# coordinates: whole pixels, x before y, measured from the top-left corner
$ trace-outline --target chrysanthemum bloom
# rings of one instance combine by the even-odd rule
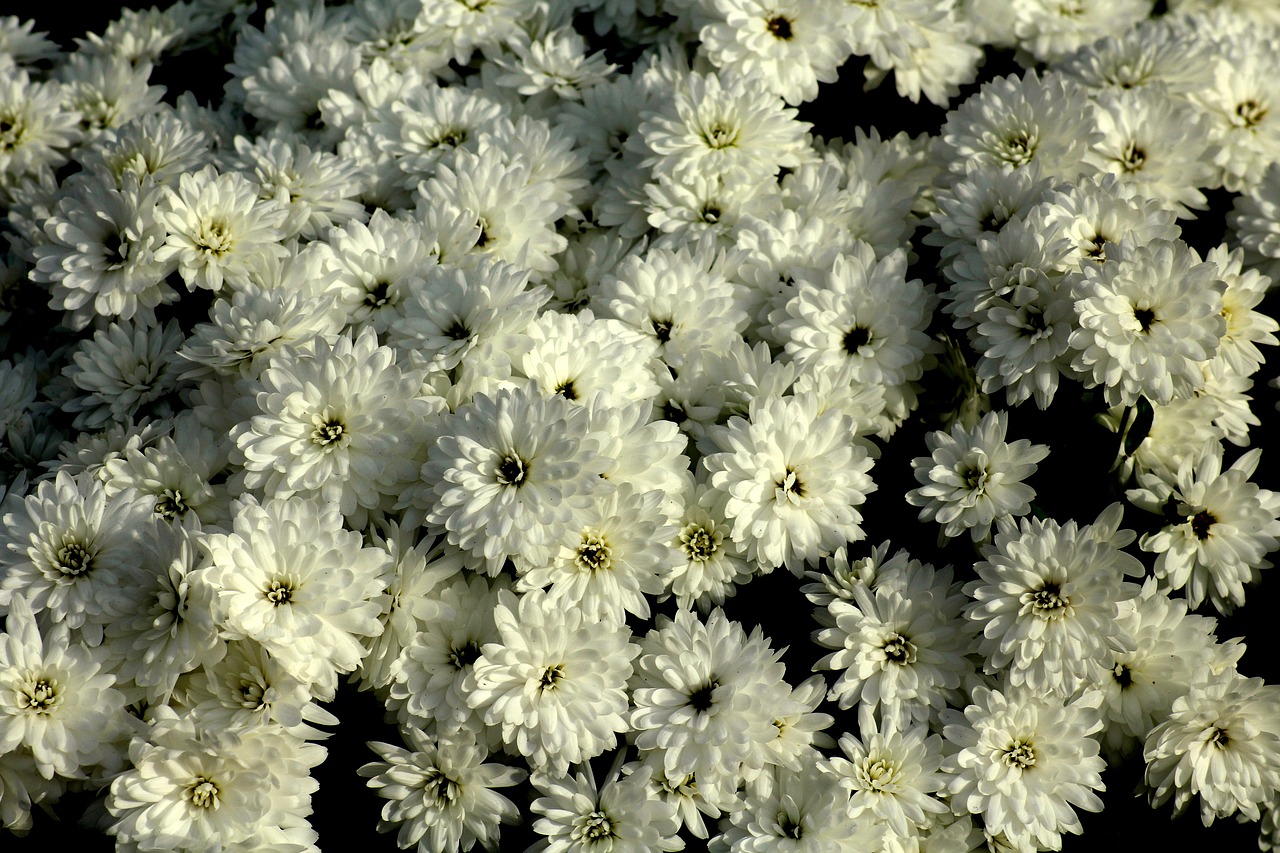
[[[1245,585],[1258,579],[1260,570],[1271,567],[1264,555],[1280,546],[1280,495],[1248,481],[1259,465],[1262,450],[1258,447],[1240,456],[1227,471],[1222,470],[1223,452],[1220,443],[1202,457],[1184,459],[1171,483],[1155,475],[1139,475],[1141,489],[1129,491],[1130,499],[1150,510],[1176,516],[1180,520],[1140,539],[1143,550],[1158,554],[1153,572],[1163,588],[1174,591],[1185,588],[1190,607],[1197,607],[1207,597],[1220,612],[1228,612],[1245,603]]]
[[[377,828],[383,833],[399,826],[396,842],[403,849],[417,844],[419,850],[446,853],[471,850],[477,842],[487,849],[495,849],[502,823],[516,823],[520,812],[511,800],[494,790],[519,784],[527,774],[523,770],[485,761],[489,753],[465,733],[434,739],[411,725],[400,729],[411,749],[379,742],[369,742],[369,746],[383,760],[363,765],[358,771],[387,803],[383,807]]]
[[[309,774],[327,756],[324,747],[303,741],[272,725],[236,730],[211,728],[194,715],[178,716],[165,705],[153,710],[156,719],[146,737],[136,737],[130,747],[131,769],[113,779],[105,808],[116,819],[107,832],[141,851],[208,850],[239,846],[296,851],[312,850],[316,835],[305,820],[311,811],[311,795],[319,786]]]
[[[1100,775],[1105,766],[1094,735],[1101,727],[1097,694],[1088,694],[1065,705],[1059,698],[1038,696],[1024,690],[1004,692],[977,687],[965,712],[947,711],[944,735],[955,752],[943,762],[943,772],[950,776],[946,791],[955,812],[982,815],[988,834],[1003,834],[1015,850],[1061,849],[1063,832],[1079,834],[1082,828],[1074,807],[1096,813],[1104,804],[1094,792],[1105,790]]]
[[[1006,672],[1010,685],[1066,697],[1099,678],[1114,652],[1132,650],[1133,638],[1125,633],[1116,618],[1120,601],[1138,595],[1138,586],[1123,581],[1124,575],[1141,576],[1145,571],[1140,561],[1119,549],[1135,538],[1133,531],[1120,529],[1122,506],[1114,503],[1092,524],[1080,526],[1073,519],[1062,525],[1053,520],[1021,519],[1019,523],[1001,519],[993,543],[983,547],[984,559],[974,566],[980,578],[965,585],[964,592],[975,600],[965,612],[982,630],[979,651],[987,658],[987,672]]]
[[[140,536],[145,536],[152,521],[152,509],[130,491],[108,499],[100,481],[84,475],[78,479],[60,471],[52,481],[43,481],[12,512],[5,515],[0,541],[6,547],[0,550],[0,605],[7,609],[16,595],[21,595],[34,611],[43,612],[48,620],[76,629],[94,646],[101,641],[103,625],[128,612],[133,599],[128,590],[137,582],[141,557]]]
[[[1273,281],[1254,268],[1244,268],[1245,252],[1238,248],[1233,250],[1225,243],[1210,250],[1205,259],[1218,267],[1218,276],[1227,284],[1223,294],[1223,315],[1226,321],[1226,330],[1220,341],[1218,350],[1209,367],[1216,375],[1246,377],[1251,375],[1266,361],[1259,345],[1276,346],[1278,342],[1274,333],[1280,329],[1276,319],[1261,311],[1256,310],[1271,287]]]
[[[799,577],[806,563],[812,564],[838,546],[863,538],[858,507],[876,487],[868,475],[873,463],[864,445],[853,438],[852,419],[834,408],[819,413],[814,395],[795,398],[763,397],[751,401],[748,420],[733,416],[726,426],[712,433],[716,451],[703,458],[710,484],[723,498],[725,518],[733,523],[732,538],[767,570],[782,564]]]
[[[237,165],[252,175],[259,188],[259,196],[261,200],[288,199],[288,215],[282,226],[285,237],[299,236],[307,240],[315,239],[331,226],[344,226],[351,220],[363,221],[367,215],[363,206],[356,198],[364,183],[365,164],[324,151],[314,151],[300,141],[289,140],[281,135],[267,135],[251,141],[240,135],[235,140]]]
[[[112,422],[121,423],[138,416],[144,408],[153,404],[159,414],[169,414],[168,403],[164,398],[178,387],[181,366],[173,354],[184,336],[177,320],[171,320],[163,326],[150,324],[139,319],[114,323],[96,332],[92,339],[82,340],[72,355],[73,364],[66,366],[63,372],[82,393],[64,402],[63,409],[77,414],[73,425],[78,429],[102,428]]]
[[[575,315],[547,312],[524,328],[524,332],[510,343],[513,367],[548,391],[580,404],[599,394],[615,407],[652,398],[658,389],[651,368],[659,345],[657,339],[643,334],[614,319],[596,319],[588,308]]]
[[[334,274],[335,281],[326,289],[334,295],[348,322],[353,324],[369,321],[378,332],[384,332],[398,315],[398,308],[414,295],[428,291],[423,277],[431,273],[435,264],[419,224],[409,219],[394,218],[380,208],[366,223],[352,219],[330,230],[319,251],[323,271]]]
[[[64,152],[79,136],[77,124],[81,117],[79,113],[63,107],[60,86],[55,82],[32,82],[27,72],[20,69],[6,71],[0,86],[0,175],[0,185],[7,187],[14,186],[20,176],[39,171],[42,167],[57,167],[67,160]]]
[[[1169,717],[1149,732],[1143,752],[1147,763],[1146,778],[1154,808],[1173,798],[1175,814],[1183,811],[1194,796],[1199,795],[1201,820],[1208,827],[1215,819],[1233,816],[1253,821],[1260,819],[1260,806],[1268,804],[1280,784],[1280,687],[1230,671],[1200,678],[1185,695],[1175,700]]]
[[[382,631],[380,598],[390,580],[391,558],[385,550],[365,546],[360,534],[344,529],[337,505],[296,498],[271,500],[260,506],[247,501],[238,507],[233,520],[233,533],[207,534],[199,541],[208,559],[198,578],[212,589],[223,634],[230,639],[256,639],[298,679],[312,685],[316,696],[328,700],[335,694],[338,673],[355,670],[365,653],[364,641]]]
[[[850,810],[850,794],[838,776],[823,764],[810,764],[798,770],[772,768],[769,783],[749,789],[742,805],[730,814],[729,824],[712,849],[734,853],[764,853],[769,850],[790,853],[841,853],[845,851],[880,849],[883,839],[881,831],[868,819],[855,820]]]
[[[815,632],[814,639],[823,647],[837,649],[816,663],[816,668],[840,671],[841,675],[829,693],[844,710],[858,705],[860,720],[892,720],[902,730],[912,723],[929,719],[954,699],[964,670],[971,665],[964,659],[970,648],[971,632],[960,616],[964,598],[953,585],[950,569],[938,571],[921,564],[901,566],[895,561],[874,570],[874,579],[861,583],[847,583],[818,618],[825,627]]]
[[[685,511],[677,526],[675,545],[679,551],[676,564],[671,571],[669,585],[683,609],[695,605],[704,614],[734,593],[737,584],[746,582],[754,572],[754,567],[732,540],[730,526],[715,508],[716,496],[714,491],[703,485],[689,495]]]
[[[1076,291],[1076,311],[1080,326],[1069,339],[1077,353],[1072,366],[1085,375],[1088,386],[1102,385],[1108,404],[1132,406],[1140,395],[1162,405],[1177,397],[1188,397],[1204,383],[1202,365],[1214,355],[1227,326],[1221,315],[1223,285],[1215,265],[1201,262],[1196,252],[1184,243],[1159,240],[1143,245],[1122,239],[1105,265],[1086,265]]]
[[[540,816],[533,824],[533,830],[546,837],[529,849],[544,853],[642,853],[683,850],[684,842],[677,834],[680,824],[675,806],[661,798],[650,786],[651,768],[643,765],[630,774],[608,780],[598,788],[588,764],[587,771],[560,780],[537,774],[533,780],[535,790],[542,795],[532,802],[531,810]]]
[[[989,412],[975,428],[967,429],[961,422],[953,425],[950,432],[934,431],[924,437],[932,457],[916,457],[912,462],[913,473],[921,486],[907,493],[907,503],[921,507],[919,519],[943,525],[943,534],[954,538],[968,530],[975,542],[987,539],[993,520],[1025,515],[1036,492],[1022,481],[1034,473],[1038,463],[1049,454],[1049,447],[1021,439],[1006,443],[1007,412]]]
[[[607,461],[598,455],[598,442],[588,430],[586,412],[560,395],[546,396],[535,382],[516,390],[502,389],[494,395],[480,394],[441,426],[442,433],[422,470],[422,480],[433,485],[434,499],[427,519],[445,531],[451,543],[485,560],[492,575],[496,575],[507,558],[518,556],[528,563],[544,563],[551,558],[578,511],[584,509],[603,482],[599,476]]]
[[[1215,635],[1217,619],[1188,613],[1187,601],[1172,598],[1160,591],[1154,577],[1143,582],[1141,596],[1121,602],[1118,619],[1135,640],[1134,650],[1115,654],[1109,676],[1102,676],[1099,688],[1103,696],[1102,713],[1107,726],[1103,738],[1104,750],[1113,755],[1125,755],[1139,747],[1154,726],[1168,717],[1174,701],[1186,693],[1193,681],[1205,672],[1219,673],[1233,668],[1245,648],[1238,640],[1219,644]]]
[[[630,633],[625,624],[591,621],[581,611],[552,604],[544,592],[530,592],[521,597],[501,591],[493,616],[501,641],[484,645],[466,686],[468,704],[481,711],[486,724],[501,727],[503,741],[529,760],[532,767],[563,776],[569,765],[590,759],[616,744],[618,734],[627,731],[627,682],[632,673],[632,662],[641,649],[630,642]]]
[[[9,603],[5,634],[0,634],[0,755],[22,747],[30,750],[41,776],[50,780],[56,774],[66,777],[83,777],[83,768],[104,758],[113,738],[125,733],[124,696],[112,686],[117,679],[105,669],[106,650],[71,642],[65,622],[42,634],[26,598],[14,596]]]
[[[379,345],[374,330],[364,327],[357,337],[343,336],[331,344],[319,340],[310,350],[281,353],[261,375],[257,403],[259,413],[230,432],[245,466],[245,484],[252,488],[262,488],[269,497],[287,498],[296,495],[337,501],[344,515],[352,516],[361,508],[371,510],[414,478],[413,438],[420,423],[433,413],[431,404],[417,396],[422,381],[417,374],[400,370],[394,349]]]
[[[634,741],[641,750],[661,750],[666,774],[673,779],[693,774],[708,801],[717,804],[732,796],[776,732],[771,714],[788,692],[779,653],[771,650],[758,628],[748,637],[740,625],[729,620],[717,607],[704,622],[687,610],[677,611],[674,621],[660,616],[656,628],[644,637],[636,667],[631,725],[636,731]]]
[[[217,291],[226,283],[234,287],[247,284],[256,258],[285,257],[287,250],[282,244],[283,226],[289,210],[279,201],[263,201],[258,198],[258,188],[242,174],[235,172],[219,174],[213,166],[206,166],[202,171],[182,175],[177,190],[166,188],[156,207],[156,219],[169,232],[165,244],[155,251],[157,262],[174,262],[188,289],[202,288]]]
[[[936,734],[930,735],[924,724],[901,730],[891,723],[867,733],[860,739],[845,733],[838,742],[845,756],[831,759],[831,768],[840,778],[842,784],[852,792],[851,813],[856,818],[865,813],[882,821],[898,837],[909,837],[928,824],[929,816],[948,812],[948,807],[936,796],[945,786],[945,779],[940,772],[942,761],[942,737]]]

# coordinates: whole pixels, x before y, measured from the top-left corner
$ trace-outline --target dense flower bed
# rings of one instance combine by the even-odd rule
[[[1063,850],[1116,795],[1113,773],[1134,769],[1150,806],[1198,816],[1214,838],[1280,844],[1280,695],[1232,633],[1280,545],[1280,493],[1271,492],[1260,437],[1277,416],[1264,349],[1277,343],[1272,282],[1280,269],[1280,15],[1267,0],[1014,0],[362,0],[341,4],[193,0],[120,17],[62,50],[41,19],[0,18],[0,341],[0,466],[0,816],[6,843],[57,844],[48,812],[126,851],[312,851],[343,834],[386,832],[403,848],[634,852],[661,850],[954,852]]]

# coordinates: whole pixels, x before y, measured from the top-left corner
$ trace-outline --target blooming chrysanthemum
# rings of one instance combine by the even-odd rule
[[[174,262],[188,289],[202,288],[217,291],[226,283],[234,287],[249,283],[253,266],[259,258],[284,257],[288,251],[280,244],[284,235],[283,226],[288,213],[284,204],[276,200],[264,201],[258,198],[258,188],[242,174],[235,172],[218,173],[212,165],[198,172],[182,174],[177,190],[166,188],[156,205],[156,220],[169,231],[166,241],[154,254],[158,263]]]
[[[503,742],[525,757],[534,768],[563,776],[569,765],[592,758],[616,744],[618,734],[628,730],[626,688],[639,647],[630,642],[630,633],[623,623],[599,622],[575,608],[564,608],[549,601],[545,593],[534,591],[519,597],[503,591],[493,612],[500,640],[483,646],[465,688],[469,705],[481,711],[486,724],[501,727]]]
[[[61,88],[57,82],[32,82],[26,70],[7,70],[0,85],[0,184],[6,187],[14,185],[18,177],[49,167],[60,166],[66,159],[65,151],[79,136],[77,125],[81,115],[62,106]]]
[[[1142,245],[1126,240],[1118,244],[1105,265],[1086,265],[1076,293],[1076,311],[1080,327],[1071,334],[1070,343],[1077,353],[1072,365],[1086,376],[1089,384],[1103,386],[1105,398],[1112,405],[1133,405],[1141,395],[1158,404],[1189,395],[1203,384],[1202,364],[1212,358],[1225,331],[1221,295],[1226,286],[1219,279],[1216,265],[1201,262],[1198,255],[1184,243],[1159,240]]]
[[[921,507],[920,519],[943,525],[943,533],[949,537],[961,536],[967,528],[975,542],[986,538],[994,519],[1025,515],[1036,492],[1022,481],[1036,471],[1036,464],[1049,454],[1049,447],[1021,439],[1006,443],[1007,412],[989,412],[975,428],[969,429],[961,423],[954,424],[950,432],[936,431],[926,434],[926,445],[933,455],[913,459],[912,468],[920,487],[907,493],[907,503]]]
[[[78,345],[72,355],[73,364],[64,367],[64,373],[81,393],[65,402],[62,408],[76,414],[74,426],[80,429],[102,428],[112,422],[122,423],[138,415],[144,407],[153,404],[160,414],[168,414],[165,397],[178,388],[181,365],[173,354],[183,338],[178,321],[171,320],[163,326],[145,323],[141,317],[109,325]]]
[[[382,631],[380,598],[390,579],[391,559],[385,549],[365,547],[360,534],[343,528],[338,506],[296,498],[271,500],[260,506],[250,502],[241,504],[235,514],[231,533],[210,533],[201,538],[200,545],[207,555],[207,567],[200,571],[200,581],[211,588],[223,635],[230,639],[253,639],[260,643],[298,679],[311,685],[316,695],[327,700],[335,694],[338,673],[355,670],[365,653],[364,641]]]
[[[676,835],[680,825],[675,806],[659,797],[650,784],[651,768],[643,765],[629,774],[610,779],[598,787],[589,770],[561,780],[538,775],[533,779],[535,790],[542,795],[533,801],[530,809],[540,816],[533,824],[533,829],[546,838],[531,848],[539,853],[649,853],[653,851],[675,851],[684,849],[684,841]]]
[[[1061,849],[1063,833],[1081,833],[1081,824],[1074,808],[1099,812],[1103,805],[1095,792],[1105,790],[1100,775],[1105,766],[1093,734],[1101,728],[1097,694],[1088,694],[1070,703],[1024,691],[1002,692],[978,686],[965,712],[949,711],[944,735],[955,752],[944,761],[943,771],[950,776],[946,791],[954,810],[982,816],[989,835],[1003,834],[1014,850]]]
[[[422,470],[422,479],[434,488],[428,520],[446,531],[450,542],[486,561],[491,574],[496,575],[507,558],[517,556],[529,564],[545,563],[553,556],[563,535],[603,482],[599,476],[607,461],[598,454],[599,443],[588,430],[586,412],[560,395],[545,396],[536,382],[515,390],[503,389],[492,396],[481,393],[441,426],[442,433]]]
[[[413,444],[416,425],[433,412],[430,403],[416,396],[422,382],[415,373],[402,371],[395,361],[396,351],[378,344],[374,330],[365,327],[356,337],[342,336],[331,344],[319,340],[307,351],[296,350],[278,355],[260,377],[262,390],[257,393],[258,413],[232,430],[248,486],[263,489],[268,496],[284,498],[299,495],[338,501],[344,515],[351,516],[360,508],[371,509],[414,478]]]
[[[718,840],[716,849],[733,853],[835,853],[839,851],[870,850],[879,849],[882,842],[881,832],[868,820],[855,820],[850,810],[850,793],[836,774],[830,772],[821,764],[810,764],[798,770],[771,769],[769,783],[749,789],[743,803],[730,814],[729,824]]]
[[[396,841],[402,850],[416,844],[421,852],[446,853],[471,850],[478,842],[487,849],[494,849],[502,823],[516,823],[520,813],[513,802],[493,789],[515,786],[528,775],[523,770],[485,761],[489,753],[466,734],[447,736],[437,740],[409,725],[400,729],[411,750],[390,744],[370,741],[369,746],[383,760],[364,765],[358,771],[387,803],[383,807],[378,828],[382,833],[399,826]]]
[[[983,630],[978,650],[986,657],[988,672],[1006,672],[1011,685],[1068,697],[1085,684],[1096,681],[1114,652],[1132,650],[1133,642],[1116,618],[1120,601],[1138,594],[1138,586],[1122,581],[1125,575],[1140,576],[1145,572],[1138,559],[1119,550],[1135,538],[1133,531],[1120,529],[1122,505],[1113,503],[1093,524],[1079,526],[1074,519],[1063,525],[1049,519],[1000,520],[993,544],[983,547],[984,559],[973,567],[980,578],[965,585],[964,592],[975,600],[965,612]]]
[[[945,788],[945,779],[940,772],[942,761],[942,738],[936,734],[930,735],[925,726],[919,725],[901,730],[891,723],[866,733],[861,739],[846,733],[838,741],[844,756],[831,759],[831,768],[852,793],[851,811],[854,818],[866,813],[883,821],[894,834],[900,837],[908,837],[927,824],[929,816],[946,812],[948,807],[936,796]]]
[[[1199,679],[1186,694],[1175,700],[1169,717],[1149,732],[1143,752],[1147,763],[1146,782],[1151,789],[1152,806],[1157,807],[1173,798],[1175,812],[1180,812],[1199,794],[1201,819],[1207,827],[1216,818],[1235,816],[1254,821],[1260,819],[1260,807],[1269,803],[1280,781],[1280,687],[1232,671]]]
[[[68,777],[82,777],[84,767],[104,758],[113,737],[124,733],[124,696],[113,687],[115,676],[106,669],[106,651],[70,641],[65,622],[42,633],[25,598],[15,595],[9,603],[5,634],[0,634],[0,755],[22,747],[30,750],[41,776],[49,780],[56,774]]]
[[[748,421],[735,416],[712,436],[718,451],[703,458],[711,486],[723,497],[725,518],[733,523],[732,538],[766,569],[785,564],[791,572],[800,577],[805,563],[815,563],[822,554],[863,536],[857,508],[876,487],[868,475],[873,463],[864,445],[854,441],[851,418],[834,408],[818,413],[816,397],[809,395],[797,398],[765,397],[751,401]]]

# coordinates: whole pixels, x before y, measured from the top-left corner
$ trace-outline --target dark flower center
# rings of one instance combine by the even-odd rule
[[[1217,521],[1216,517],[1206,510],[1202,510],[1192,517],[1190,523],[1192,531],[1197,538],[1202,541],[1208,538],[1212,526]]]
[[[780,15],[776,15],[767,21],[766,28],[777,39],[786,41],[791,39],[793,35],[791,23],[788,19]]]
[[[872,337],[870,330],[863,327],[855,325],[846,333],[843,339],[843,345],[846,352],[850,356],[858,354],[861,348],[870,343]]]
[[[527,470],[526,463],[515,454],[507,454],[499,461],[496,471],[496,478],[499,484],[519,487],[527,480]]]
[[[706,712],[711,708],[713,703],[712,694],[719,685],[718,679],[712,678],[689,694],[687,705],[700,713]]]

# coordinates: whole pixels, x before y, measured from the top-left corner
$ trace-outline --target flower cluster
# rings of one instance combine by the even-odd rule
[[[127,851],[319,851],[315,770],[354,727],[325,706],[361,688],[387,711],[360,774],[383,804],[364,823],[423,853],[528,847],[546,853],[1056,851],[1099,809],[1107,762],[1141,762],[1152,805],[1260,823],[1263,849],[1280,845],[1280,687],[1240,671],[1243,643],[1217,639],[1218,617],[1243,607],[1280,545],[1280,493],[1267,488],[1252,393],[1267,394],[1264,348],[1280,343],[1267,300],[1280,265],[1280,17],[1264,2],[989,0],[349,0],[184,0],[164,9],[127,13],[65,52],[27,20],[0,21],[0,832],[42,831],[32,810],[92,799],[85,819]],[[892,77],[897,96],[948,110],[932,136],[856,128],[846,140],[816,105],[856,67],[870,90]],[[188,59],[227,72],[197,95],[157,84]]]

